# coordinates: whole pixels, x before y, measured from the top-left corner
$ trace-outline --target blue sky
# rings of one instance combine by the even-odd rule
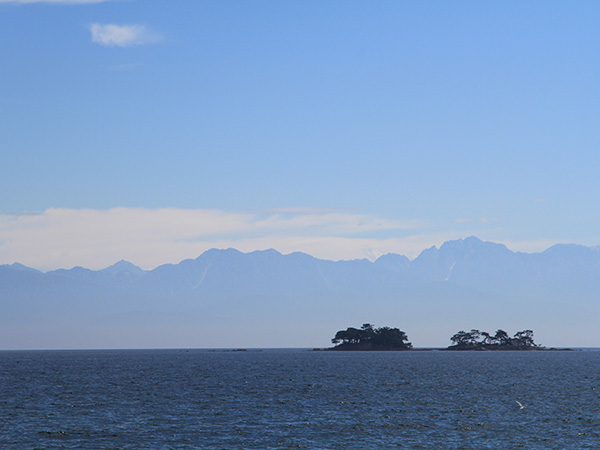
[[[210,247],[235,247],[243,251],[273,247],[285,253],[296,250],[331,259],[372,258],[391,251],[413,257],[426,247],[469,235],[504,243],[513,250],[540,251],[557,242],[599,245],[600,91],[600,3],[593,1],[371,1],[200,1],[196,0],[0,1],[0,152],[0,263],[21,262],[43,270],[78,265],[99,268],[124,258],[146,268],[195,256]]]

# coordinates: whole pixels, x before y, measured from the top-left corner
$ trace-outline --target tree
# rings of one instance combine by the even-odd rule
[[[481,334],[482,337],[483,335],[483,345],[489,345],[493,342],[493,338],[488,332],[482,331]]]
[[[466,332],[461,330],[454,335],[450,338],[456,347],[457,346],[461,347],[469,345],[470,339],[470,334]]]
[[[345,330],[338,331],[335,336],[332,340],[332,343],[337,344],[343,343],[346,344],[355,344],[361,341],[362,331],[352,327]]]
[[[509,335],[503,330],[502,329],[498,329],[495,334],[494,339],[498,345],[508,345],[509,341]]]
[[[412,348],[412,344],[408,340],[406,333],[396,328],[385,327],[377,328],[368,323],[364,323],[360,329],[350,327],[345,330],[338,331],[332,341],[337,346],[333,348],[352,350],[391,350],[408,349]]]
[[[458,347],[473,347],[480,344],[479,340],[481,336],[481,332],[473,328],[470,332],[460,331],[451,337],[451,341]]]
[[[514,338],[515,344],[520,347],[537,347],[534,341],[533,336],[533,330],[523,330],[515,333]]]
[[[391,348],[412,348],[412,344],[408,340],[407,334],[397,328],[382,327],[376,330],[372,339],[374,347]]]
[[[362,325],[361,329],[362,333],[362,337],[361,339],[365,341],[373,339],[376,333],[376,331],[372,325],[368,323],[366,323]]]
[[[487,331],[480,331],[476,329],[472,329],[471,331],[467,332],[461,330],[450,338],[454,345],[450,346],[451,349],[501,350],[512,350],[533,349],[541,347],[534,343],[532,330],[525,330],[517,332],[512,338],[502,329],[498,329],[493,337]]]
[[[482,336],[481,332],[480,331],[476,329],[473,329],[470,331],[471,341],[473,345],[481,344],[480,340]]]

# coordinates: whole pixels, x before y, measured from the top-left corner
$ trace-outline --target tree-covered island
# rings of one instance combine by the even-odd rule
[[[397,328],[385,327],[375,328],[372,324],[366,323],[359,328],[350,327],[344,330],[338,331],[332,341],[335,346],[325,350],[356,351],[374,351],[407,350],[413,349],[412,343],[408,341],[406,333]],[[517,331],[512,337],[502,329],[497,330],[493,335],[485,331],[473,329],[469,331],[459,331],[450,338],[453,344],[442,350],[549,350],[544,347],[535,343],[532,330]],[[436,350],[434,349],[420,349],[424,350]]]
[[[336,346],[329,350],[339,350],[346,351],[350,350],[359,351],[388,350],[407,350],[412,348],[412,344],[408,340],[406,333],[396,328],[385,327],[377,328],[367,322],[359,329],[350,327],[345,330],[338,331],[332,341]]]
[[[545,348],[535,343],[533,337],[533,330],[528,330],[518,331],[512,338],[502,329],[497,330],[494,335],[484,331],[473,329],[469,332],[461,331],[458,332],[450,338],[453,344],[446,349],[451,350],[540,350]]]

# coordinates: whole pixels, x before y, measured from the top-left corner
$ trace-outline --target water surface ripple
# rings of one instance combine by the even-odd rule
[[[135,350],[127,351],[54,351],[0,352],[0,449],[409,449],[600,449],[600,351],[546,352],[315,352],[304,350],[273,350],[238,352],[195,350]]]

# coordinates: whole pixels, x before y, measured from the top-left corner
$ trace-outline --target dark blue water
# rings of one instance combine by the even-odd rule
[[[0,449],[414,449],[600,449],[600,351],[548,352],[357,352],[345,353],[280,350],[237,352],[211,352],[203,350],[158,350],[150,351],[80,351],[0,352]]]

